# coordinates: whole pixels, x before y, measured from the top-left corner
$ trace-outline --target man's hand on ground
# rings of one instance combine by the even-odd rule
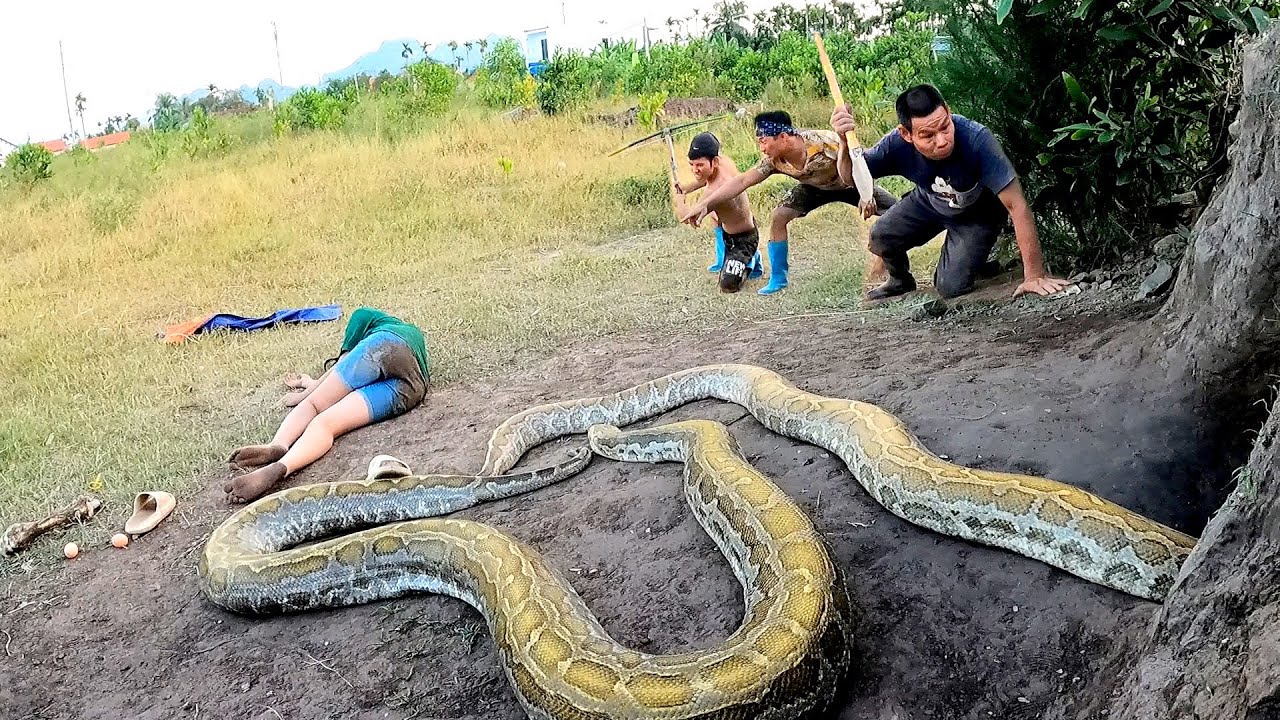
[[[1013,298],[1025,293],[1035,293],[1044,296],[1055,294],[1071,285],[1070,281],[1047,276],[1025,279],[1015,290]]]

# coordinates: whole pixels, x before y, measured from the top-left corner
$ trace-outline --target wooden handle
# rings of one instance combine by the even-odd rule
[[[685,209],[684,204],[681,200],[683,194],[677,194],[676,185],[678,181],[678,173],[671,133],[664,131],[663,136],[667,148],[669,161],[669,189],[673,210],[678,217],[682,215]]]
[[[852,131],[844,134],[849,148],[855,185],[858,190],[862,203],[872,201],[874,197],[874,182],[862,153],[862,146]],[[815,32],[814,37],[822,66],[836,107],[840,107],[845,104],[836,74],[825,49],[820,33]],[[884,275],[883,260],[871,252],[868,245],[867,250],[867,266],[864,272],[864,282],[877,281]]]
[[[814,36],[821,63],[836,107],[846,105],[840,88],[838,79],[831,63],[820,34],[815,32]],[[851,148],[862,147],[853,132],[846,132],[846,139]]]
[[[855,184],[859,192],[862,201],[867,202],[873,199],[873,180],[865,161],[862,156],[862,147],[853,131],[845,132],[846,141],[849,147]],[[837,108],[841,107],[845,104],[834,69],[827,54],[820,34],[815,32],[814,36],[823,70],[826,75],[830,90]]]

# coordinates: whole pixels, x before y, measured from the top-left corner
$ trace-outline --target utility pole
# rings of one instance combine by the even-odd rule
[[[62,78],[64,86],[64,101],[67,114],[69,129],[69,135],[74,137],[74,127],[71,114],[68,88],[66,80],[65,65],[65,61],[63,51],[62,41],[59,39],[59,49]]]
[[[278,82],[283,86],[283,79],[279,48],[277,23],[272,20],[273,32],[273,37],[275,45],[275,49],[277,58]]]

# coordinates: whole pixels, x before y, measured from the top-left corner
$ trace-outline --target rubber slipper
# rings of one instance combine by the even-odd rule
[[[176,505],[176,500],[172,494],[161,491],[149,491],[136,494],[134,505],[134,514],[125,522],[124,533],[131,535],[137,535],[146,533],[153,529],[172,512]]]
[[[412,474],[408,465],[402,461],[392,456],[383,454],[375,457],[370,462],[366,479],[373,480],[407,476]]]

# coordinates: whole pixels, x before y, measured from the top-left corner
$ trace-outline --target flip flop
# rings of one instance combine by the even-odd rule
[[[383,454],[375,457],[370,462],[366,479],[373,480],[407,476],[412,474],[408,465],[402,461],[392,456]]]
[[[136,494],[134,505],[134,514],[125,522],[124,533],[131,535],[141,535],[153,529],[172,512],[176,505],[176,500],[172,494],[161,491],[149,491]]]

